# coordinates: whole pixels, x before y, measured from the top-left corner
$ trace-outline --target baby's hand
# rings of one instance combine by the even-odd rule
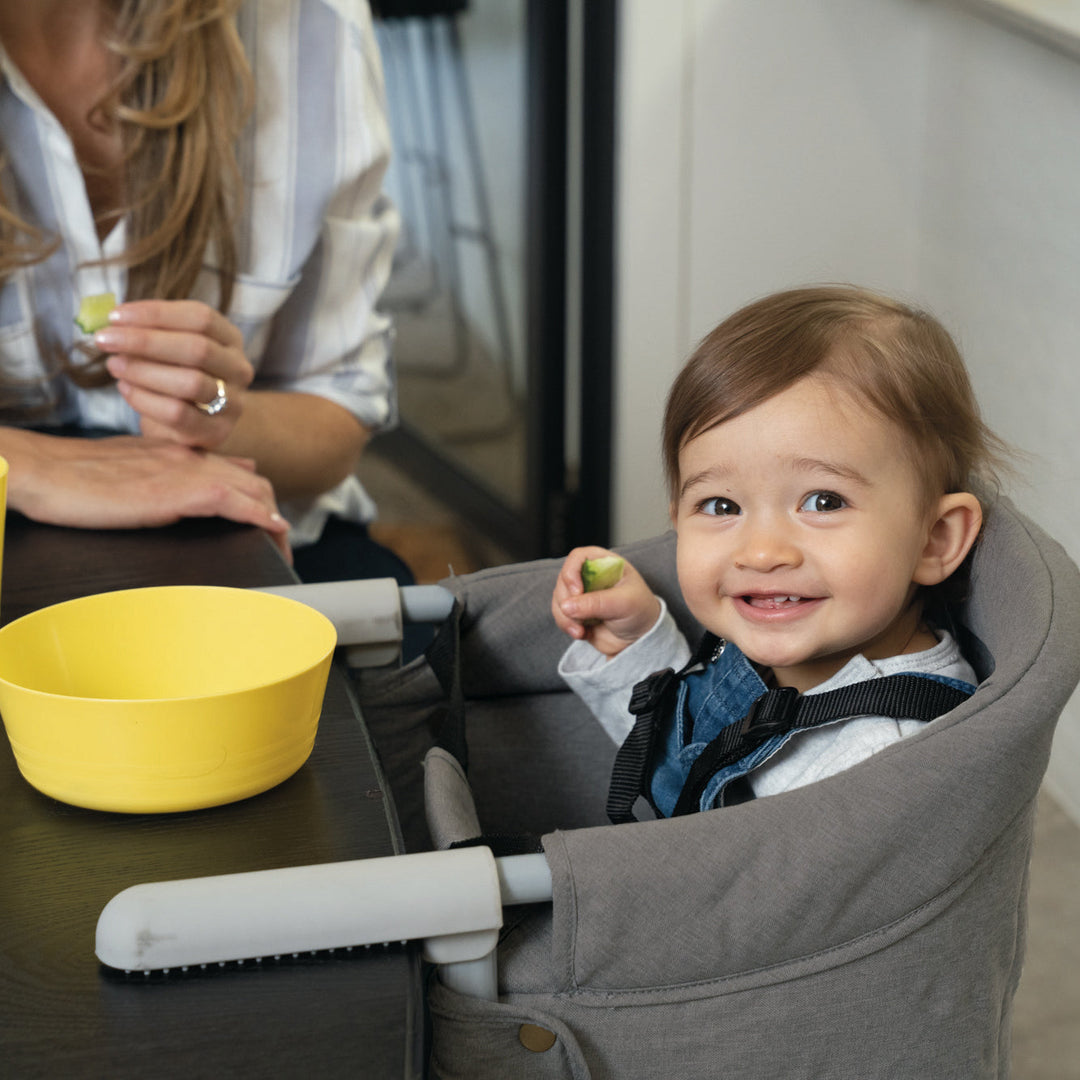
[[[587,641],[610,659],[647,632],[655,623],[660,611],[660,602],[630,563],[625,563],[622,578],[610,588],[585,593],[581,576],[582,565],[586,560],[612,556],[613,552],[597,547],[583,547],[572,550],[564,561],[552,596],[552,613],[558,627],[571,638]]]

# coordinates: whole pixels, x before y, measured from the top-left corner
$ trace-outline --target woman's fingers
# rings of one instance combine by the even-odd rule
[[[217,380],[209,381],[210,389],[195,391],[200,396],[190,399],[153,391],[122,379],[117,382],[117,390],[140,416],[142,433],[147,436],[167,438],[192,446],[213,449],[221,445],[229,435],[243,407],[243,392],[238,388],[229,388],[223,381],[224,403],[218,398]],[[212,412],[198,407],[200,403],[214,402],[217,406]]]
[[[119,392],[140,416],[143,433],[199,448],[216,449],[225,443],[243,412],[243,393],[254,377],[254,370],[243,351],[243,335],[231,322],[208,305],[195,301],[138,301],[119,306],[110,316],[110,325],[95,334],[95,344],[109,354],[105,365],[116,380]]]
[[[110,370],[114,375],[149,385],[148,379],[156,377],[161,386],[162,373],[152,371],[156,367],[170,370],[177,376],[193,373],[223,379],[230,383],[247,387],[255,374],[240,346],[227,346],[195,333],[186,331],[110,328],[98,332],[94,343],[109,355]],[[190,382],[177,378],[172,381],[178,386],[187,387]],[[119,371],[115,362],[121,362]]]
[[[203,302],[191,300],[142,300],[126,302],[114,308],[109,317],[110,326],[120,328],[160,328],[186,332],[200,335],[227,347],[242,347],[242,335],[237,327],[221,313]]]

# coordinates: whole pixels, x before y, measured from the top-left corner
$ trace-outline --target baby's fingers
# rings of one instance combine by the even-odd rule
[[[630,609],[621,594],[617,594],[613,589],[600,592],[575,595],[565,598],[560,605],[562,614],[567,618],[583,624],[592,624],[625,617]]]
[[[553,618],[558,629],[572,637],[577,638],[583,636],[584,628],[581,622],[565,609],[569,604],[572,612],[572,596],[558,585],[552,598],[551,610]]]

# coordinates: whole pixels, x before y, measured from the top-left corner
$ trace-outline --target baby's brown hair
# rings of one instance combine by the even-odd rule
[[[668,396],[663,429],[663,457],[669,497],[674,505],[679,493],[679,452],[689,441],[711,428],[745,412],[811,374],[831,376],[839,387],[897,425],[906,438],[906,450],[920,477],[928,502],[942,494],[996,486],[997,469],[1007,457],[1006,447],[983,422],[963,360],[951,336],[934,316],[852,285],[824,285],[779,292],[753,302],[728,317],[702,340],[676,379]]]

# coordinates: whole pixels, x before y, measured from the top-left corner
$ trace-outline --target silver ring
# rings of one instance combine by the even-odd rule
[[[226,408],[228,401],[226,390],[226,386],[223,380],[219,378],[216,380],[217,390],[216,396],[208,403],[194,402],[195,407],[209,416],[215,416]]]

